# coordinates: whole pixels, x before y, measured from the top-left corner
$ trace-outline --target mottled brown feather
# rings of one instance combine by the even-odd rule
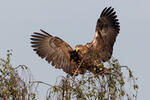
[[[94,39],[92,43],[93,47],[93,49],[94,49],[98,50],[94,52],[100,52],[101,54],[101,59],[104,61],[106,61],[110,59],[113,51],[113,46],[120,29],[119,23],[117,18],[116,11],[115,13],[114,8],[110,7],[108,8],[106,7],[102,12],[99,19],[98,19],[96,27],[96,31]]]
[[[70,60],[70,54],[69,52],[73,50],[66,42],[61,39],[57,37],[55,37],[42,30],[40,31],[43,33],[40,33],[34,32],[34,35],[30,35],[32,36],[31,41],[32,39],[31,44],[32,44],[31,46],[35,49],[33,49],[41,58],[45,58],[48,62],[52,64],[52,66],[54,66],[59,69],[61,69],[65,72],[69,73],[69,75],[70,73],[71,75],[75,68],[76,67],[75,64],[71,63]]]

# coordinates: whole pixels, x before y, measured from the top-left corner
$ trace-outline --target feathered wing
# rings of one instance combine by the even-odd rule
[[[33,49],[41,58],[45,58],[50,64],[51,61],[52,66],[54,66],[59,69],[63,69],[63,71],[68,73],[71,74],[72,74],[72,72],[75,68],[74,69],[75,64],[74,63],[70,61],[70,51],[74,50],[66,43],[66,42],[61,39],[57,37],[55,37],[42,30],[40,31],[43,33],[39,33],[35,32],[34,35],[30,35],[33,37],[31,38],[32,42],[31,43],[33,48],[35,49]]]
[[[116,13],[114,10],[115,9],[110,7],[108,8],[106,7],[102,12],[99,19],[98,19],[96,27],[96,32],[95,37],[93,41],[101,41],[101,43],[105,43],[106,47],[108,47],[112,48],[116,39],[117,36],[119,32],[120,28]],[[93,44],[95,43],[99,43],[97,42],[93,42]],[[100,39],[102,40],[99,40]]]

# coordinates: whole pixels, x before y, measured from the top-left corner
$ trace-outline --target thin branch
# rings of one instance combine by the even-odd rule
[[[41,81],[33,81],[28,83],[36,84],[34,83],[39,84],[44,84],[51,87],[52,85],[49,84]]]

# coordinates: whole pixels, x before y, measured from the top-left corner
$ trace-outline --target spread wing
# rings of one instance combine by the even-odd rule
[[[120,28],[116,13],[114,10],[115,9],[110,7],[108,8],[106,7],[102,12],[99,19],[98,19],[96,27],[96,33],[94,39],[92,43],[95,45],[97,44],[99,45],[98,43],[100,42],[105,44],[107,48],[108,47],[112,48],[116,39],[117,36],[119,32]]]
[[[63,71],[68,73],[71,74],[72,74],[73,69],[74,71],[74,66],[70,59],[70,51],[74,51],[73,50],[66,42],[61,39],[57,37],[55,37],[42,30],[40,31],[43,33],[39,33],[35,32],[34,35],[30,35],[33,37],[31,38],[32,42],[31,43],[33,48],[35,49],[33,49],[41,58],[45,58],[50,64],[51,61],[52,66],[54,66],[59,69],[63,69]]]

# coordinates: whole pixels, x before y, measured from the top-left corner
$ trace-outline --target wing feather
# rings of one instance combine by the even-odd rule
[[[101,43],[99,42],[101,38],[103,41],[104,44],[105,42],[106,47],[110,47],[112,48],[116,39],[117,36],[120,30],[120,28],[116,13],[114,10],[115,9],[111,7],[107,8],[107,6],[102,12],[99,19],[98,19],[96,27],[96,33],[95,37],[93,41],[94,41],[93,44],[96,45],[100,45],[97,43]]]
[[[55,68],[61,69],[66,72],[70,74],[72,74],[72,72],[73,72],[75,68],[75,64],[71,63],[70,60],[70,51],[74,50],[66,43],[66,42],[61,39],[57,37],[55,37],[49,34],[43,30],[40,31],[43,33],[34,32],[31,39],[31,44],[33,45],[30,45],[34,48],[33,50],[42,58],[46,58],[44,59],[53,65],[51,66],[55,66]]]
[[[100,17],[97,21],[96,30],[94,38],[91,44],[93,48],[94,51],[99,53],[100,55],[100,57],[102,61],[106,61],[110,59],[113,51],[113,46],[116,40],[116,38],[119,32],[120,28],[116,13],[114,10],[115,9],[111,7],[107,8],[108,7],[104,8],[104,9],[100,15]]]

